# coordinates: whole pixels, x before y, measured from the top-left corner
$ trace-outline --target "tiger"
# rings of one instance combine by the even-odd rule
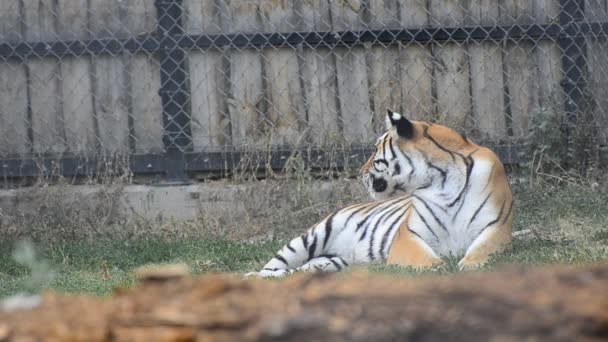
[[[445,257],[465,255],[457,262],[460,270],[475,269],[487,263],[491,255],[502,251],[511,243],[513,214],[513,195],[504,166],[492,149],[478,145],[465,136],[443,125],[422,121],[409,120],[399,113],[388,110],[386,120],[387,130],[376,142],[374,152],[360,170],[362,182],[374,201],[349,206],[332,213],[302,235],[290,241],[259,271],[246,274],[246,276],[281,277],[296,272],[337,272],[349,266],[376,262],[422,269],[440,265]]]

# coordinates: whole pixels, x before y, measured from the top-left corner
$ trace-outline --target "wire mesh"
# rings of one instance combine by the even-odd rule
[[[338,146],[370,146],[383,129],[386,108],[401,112],[411,118],[445,124],[486,145],[509,147],[520,145],[537,125],[574,125],[590,132],[587,144],[595,149],[608,143],[608,0],[507,0],[502,1],[408,0],[179,0],[17,0],[0,2],[0,160],[72,154],[90,156],[158,154],[173,146],[186,152],[282,150],[296,148],[332,149]]]

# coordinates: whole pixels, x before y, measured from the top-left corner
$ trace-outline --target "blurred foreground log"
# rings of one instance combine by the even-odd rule
[[[608,264],[582,268],[511,269],[492,273],[468,273],[448,277],[400,278],[362,272],[333,275],[300,275],[281,281],[243,280],[235,276],[211,275],[199,278],[179,277],[163,282],[145,282],[132,289],[120,290],[110,299],[48,293],[44,295],[42,305],[35,309],[0,313],[0,341],[33,340],[90,341],[387,341],[604,341],[608,340]]]

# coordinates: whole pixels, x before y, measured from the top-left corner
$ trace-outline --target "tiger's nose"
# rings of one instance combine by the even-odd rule
[[[388,185],[386,181],[387,180],[385,180],[381,178],[374,178],[372,185],[373,188],[375,192],[382,192],[386,190]]]

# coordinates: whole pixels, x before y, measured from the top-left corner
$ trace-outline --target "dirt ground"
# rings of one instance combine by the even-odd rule
[[[608,264],[581,268],[562,267],[539,269],[512,268],[493,273],[469,273],[446,277],[406,278],[360,272],[330,275],[299,275],[280,281],[243,279],[228,275],[209,275],[198,278],[182,277],[167,279],[150,278],[131,289],[117,290],[114,296],[107,299],[46,293],[40,306],[32,310],[18,310],[0,313],[0,341],[243,341],[390,341],[608,341]]]

